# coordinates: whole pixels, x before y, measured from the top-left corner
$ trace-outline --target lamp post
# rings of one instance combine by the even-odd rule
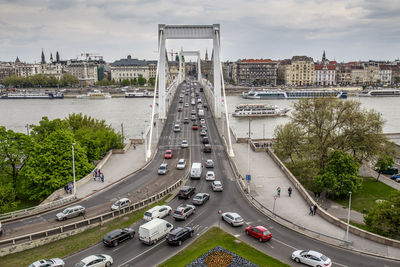
[[[74,154],[74,147],[76,144],[77,143],[72,143],[72,152],[73,168],[73,185],[74,189],[73,190],[75,198],[76,196],[76,185],[75,170]]]
[[[349,224],[350,220],[351,204],[351,196],[352,192],[350,190],[349,195],[349,203],[348,214],[347,223],[346,236],[346,240],[349,241],[348,234],[349,236]]]

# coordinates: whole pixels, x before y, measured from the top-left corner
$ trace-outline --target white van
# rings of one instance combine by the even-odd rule
[[[163,218],[167,216],[171,213],[172,209],[171,207],[166,205],[161,205],[163,206],[156,206],[145,212],[144,215],[143,219],[147,221],[150,221],[155,218]]]
[[[158,240],[160,240],[170,233],[169,232],[173,229],[173,225],[170,223],[162,219],[156,218],[154,218],[154,219],[144,224],[139,227],[139,240],[149,245],[155,244]]]
[[[203,109],[199,109],[198,112],[199,119],[200,118],[204,118],[204,110]]]
[[[192,179],[199,179],[201,178],[202,170],[203,167],[201,163],[197,162],[193,162],[192,165],[190,175]]]

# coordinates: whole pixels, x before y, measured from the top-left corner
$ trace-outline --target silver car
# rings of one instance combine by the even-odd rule
[[[202,205],[207,201],[209,200],[210,196],[208,193],[199,193],[195,195],[192,202],[194,206],[195,205]]]
[[[64,267],[65,265],[64,261],[62,259],[58,258],[55,258],[51,259],[45,259],[39,260],[29,265],[29,267]]]
[[[173,215],[173,217],[177,220],[185,220],[191,215],[195,213],[196,208],[194,205],[184,204],[180,204],[182,205],[178,206]]]
[[[130,200],[127,198],[122,198],[118,200],[111,206],[111,209],[112,211],[120,209],[127,207],[131,204],[131,200]]]
[[[65,220],[71,218],[84,215],[85,213],[85,209],[84,207],[80,205],[78,205],[64,209],[62,212],[56,214],[56,219],[59,221]]]
[[[211,185],[211,187],[214,192],[217,191],[223,191],[223,187],[221,181],[213,181]]]
[[[168,164],[164,163],[162,163],[159,168],[158,170],[158,174],[161,175],[163,175],[167,173],[168,171]]]
[[[176,169],[181,169],[179,170],[184,169],[185,169],[186,165],[186,160],[182,158],[181,160],[180,158],[176,166]]]
[[[226,213],[222,213],[222,219],[232,226],[238,226],[243,225],[244,221],[242,217],[238,214],[233,212],[224,212]]]

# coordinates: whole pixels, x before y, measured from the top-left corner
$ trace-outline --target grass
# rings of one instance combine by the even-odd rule
[[[130,214],[119,217],[101,226],[98,226],[83,232],[77,235],[72,236],[35,248],[12,254],[0,258],[0,266],[26,266],[40,259],[47,258],[53,258],[55,257],[62,258],[96,244],[102,241],[105,234],[115,229],[127,227],[143,218],[144,211],[156,205],[161,205],[165,203],[165,201],[171,195],[168,195],[159,202]]]
[[[392,194],[396,192],[397,190],[371,177],[364,177],[363,181],[362,188],[355,193],[352,194],[351,209],[361,212],[367,212],[373,208],[376,204],[376,200],[380,199],[383,200],[388,200]],[[334,200],[343,206],[348,206],[348,198],[346,199],[342,199]]]
[[[239,240],[233,236],[215,227],[213,227],[200,237],[193,243],[185,249],[158,266],[165,267],[174,267],[185,266],[211,249],[217,246],[220,246],[260,266],[267,266],[271,267],[278,266],[290,266],[279,261],[240,241],[240,243],[236,243],[235,240]]]
[[[350,225],[352,225],[359,228],[364,230],[370,232],[374,233],[375,232],[366,225],[364,224],[355,223],[357,222],[350,221]],[[378,234],[377,232],[376,234]]]

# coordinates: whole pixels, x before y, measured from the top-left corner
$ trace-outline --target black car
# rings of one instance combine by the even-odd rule
[[[193,236],[193,234],[194,230],[190,227],[186,227],[182,228],[183,227],[179,227],[172,230],[167,237],[167,243],[172,245],[176,245],[180,246],[184,240],[185,240]]]
[[[189,199],[195,192],[195,187],[187,186],[183,186],[180,190],[178,194],[178,198],[184,198]]]
[[[202,139],[202,143],[205,144],[209,144],[209,140],[207,136],[204,136]]]
[[[134,229],[130,228],[125,228],[121,229],[117,229],[110,232],[105,235],[103,239],[103,244],[106,246],[114,246],[114,247],[118,246],[119,243],[124,241],[128,239],[132,239],[134,237],[135,233]]]
[[[203,148],[203,152],[206,153],[211,153],[212,152],[212,148],[210,144],[205,144]]]

